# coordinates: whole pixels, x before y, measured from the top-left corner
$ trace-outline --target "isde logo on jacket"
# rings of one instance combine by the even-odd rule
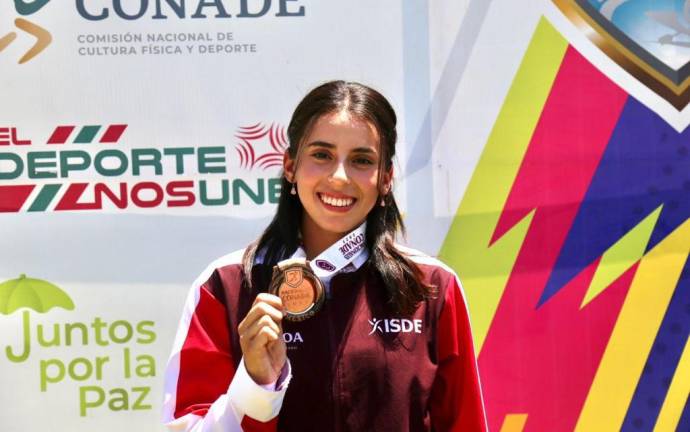
[[[372,320],[367,320],[372,327],[369,336],[377,331],[381,333],[413,333],[422,334],[422,319],[401,319],[397,318],[389,319],[377,319],[373,316]]]

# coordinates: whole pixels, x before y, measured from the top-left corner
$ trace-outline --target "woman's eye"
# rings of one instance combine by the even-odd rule
[[[370,159],[362,157],[358,158],[355,158],[352,162],[358,165],[373,165],[374,163],[375,162]]]
[[[321,160],[325,160],[329,158],[330,156],[327,152],[323,152],[319,151],[320,152],[315,152],[311,155],[316,159]]]

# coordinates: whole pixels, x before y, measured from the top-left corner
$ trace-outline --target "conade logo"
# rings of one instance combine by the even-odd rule
[[[16,18],[14,23],[17,28],[28,35],[32,36],[37,40],[34,44],[20,59],[17,63],[22,64],[27,62],[42,52],[52,41],[52,34],[40,26],[24,18]],[[46,5],[51,0],[36,0],[29,2],[22,0],[14,0],[16,10],[18,14],[26,16],[34,14]],[[17,32],[11,31],[0,38],[0,53],[18,38]],[[0,23],[0,28],[4,23]]]

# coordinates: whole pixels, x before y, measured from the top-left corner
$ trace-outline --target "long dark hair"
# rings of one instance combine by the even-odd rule
[[[397,120],[395,112],[389,102],[376,90],[355,82],[331,81],[316,87],[305,96],[295,109],[287,131],[289,143],[288,153],[290,158],[297,161],[303,139],[307,136],[316,120],[325,114],[344,111],[373,125],[380,136],[379,186],[381,185],[383,173],[391,171],[397,137],[396,126]],[[369,268],[379,276],[386,288],[390,302],[395,312],[408,315],[414,312],[420,302],[434,293],[434,288],[424,283],[420,269],[394,245],[396,234],[405,232],[404,223],[392,192],[381,195],[386,206],[375,205],[367,216],[366,244],[370,252]],[[299,234],[304,209],[299,199],[290,194],[291,184],[283,175],[281,186],[281,192],[276,213],[272,221],[258,240],[246,249],[243,259],[245,282],[251,286],[251,273],[258,250],[263,256],[263,263],[271,266],[291,255],[300,245]]]

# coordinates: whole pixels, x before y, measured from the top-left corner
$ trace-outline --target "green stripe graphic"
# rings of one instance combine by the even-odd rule
[[[41,212],[46,211],[49,205],[56,195],[62,185],[56,184],[49,184],[44,186],[40,191],[37,197],[28,210],[30,212]]]
[[[74,142],[75,143],[82,144],[91,143],[101,127],[100,125],[94,125],[92,126],[84,126],[79,133]]]

